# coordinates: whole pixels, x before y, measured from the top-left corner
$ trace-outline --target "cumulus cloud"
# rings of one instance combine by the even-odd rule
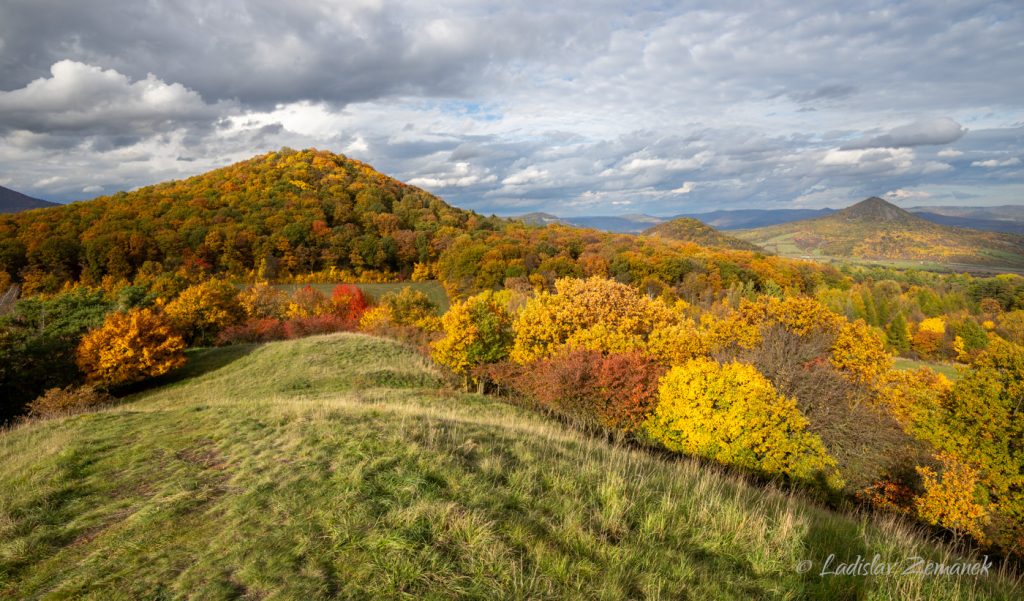
[[[220,114],[220,108],[206,104],[198,94],[177,83],[165,83],[150,73],[145,79],[133,82],[126,76],[112,69],[106,69],[69,60],[63,60],[51,65],[50,76],[36,79],[22,88],[0,93],[0,131],[21,130],[42,134],[77,132],[103,133],[109,135],[152,133],[181,127],[183,123],[212,120]]]

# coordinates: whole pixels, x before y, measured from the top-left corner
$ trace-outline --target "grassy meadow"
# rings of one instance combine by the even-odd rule
[[[998,572],[985,577],[887,576],[819,576],[822,563],[831,552],[846,560],[878,554],[888,562],[917,555],[948,563],[961,557],[917,528],[891,518],[835,513],[791,491],[750,483],[721,469],[686,459],[674,459],[589,437],[548,419],[488,397],[450,392],[439,372],[417,353],[390,341],[353,333],[266,344],[192,351],[189,366],[108,410],[26,423],[0,433],[0,597],[12,599],[551,599],[1020,599],[1021,582]],[[814,562],[807,574],[796,570],[802,559]]]

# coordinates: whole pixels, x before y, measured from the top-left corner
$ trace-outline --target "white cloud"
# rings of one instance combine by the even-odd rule
[[[0,93],[0,130],[25,130],[36,133],[101,133],[106,135],[151,133],[176,129],[189,122],[209,121],[217,117],[224,108],[207,105],[198,94],[177,83],[166,83],[152,74],[137,82],[116,71],[69,60],[63,60],[51,65],[50,76],[34,80],[22,88]]]
[[[897,189],[886,193],[883,196],[888,199],[896,201],[919,200],[927,199],[931,197],[931,195],[928,191],[920,190]]]
[[[1013,166],[1021,164],[1021,160],[1016,157],[1001,160],[997,159],[992,159],[972,162],[971,165],[976,167],[991,168],[995,168]]]
[[[532,184],[542,182],[547,180],[550,174],[547,170],[537,168],[532,166],[515,173],[503,179],[501,183],[507,186],[520,186],[528,184]]]
[[[937,156],[941,158],[948,158],[946,159],[956,158],[962,156],[964,153],[960,151],[952,149],[943,149],[937,153]]]
[[[680,186],[670,191],[675,194],[687,194],[693,191],[695,185],[694,182],[686,181]]]

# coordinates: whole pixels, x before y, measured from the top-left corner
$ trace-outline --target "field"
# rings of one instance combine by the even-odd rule
[[[438,308],[438,315],[444,314],[449,309],[449,298],[441,283],[435,280],[419,282],[360,283],[355,284],[373,305],[382,295],[392,292],[398,292],[405,288],[411,288],[423,292]],[[314,288],[329,296],[335,286],[341,282],[328,284],[309,284]],[[276,287],[291,293],[295,290],[304,286],[304,284],[277,284]]]
[[[922,367],[926,367],[944,375],[951,380],[957,380],[960,376],[956,365],[948,363],[929,361],[923,361],[900,357],[896,357],[894,361],[894,368],[901,370],[914,370]]]
[[[985,577],[819,576],[828,554],[852,561],[858,555],[897,562],[916,555],[950,563],[960,557],[910,525],[889,518],[834,513],[796,492],[748,482],[721,469],[686,459],[673,459],[586,436],[540,416],[487,397],[450,392],[437,368],[399,344],[352,333],[267,344],[192,351],[189,366],[113,407],[99,412],[22,424],[0,434],[0,598],[178,599],[371,599],[628,599],[1020,599],[1021,583],[997,572]],[[807,574],[795,569],[805,559],[814,562]]]

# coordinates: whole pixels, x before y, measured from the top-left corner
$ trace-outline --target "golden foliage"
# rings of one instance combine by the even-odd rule
[[[635,289],[611,280],[595,276],[584,280],[580,279],[562,278],[555,282],[555,293],[541,292],[527,303],[517,317],[514,326],[516,337],[510,358],[521,364],[553,355],[566,348],[572,347],[605,352],[625,352],[645,348],[649,337],[656,329],[682,323],[681,315],[659,299],[651,299]]]
[[[497,293],[486,291],[463,302],[452,305],[441,321],[446,336],[432,344],[432,356],[437,362],[450,368],[453,372],[465,375],[472,367],[500,361],[507,357],[513,340],[512,327],[512,317],[506,307],[511,296],[510,292]]]
[[[864,384],[873,384],[892,367],[892,356],[885,351],[885,345],[881,335],[862,320],[843,323],[831,348],[831,364],[849,378]]]
[[[918,467],[917,471],[923,480],[924,493],[916,499],[915,503],[918,516],[925,522],[959,531],[973,537],[980,542],[987,543],[985,528],[990,518],[988,510],[977,500],[979,485],[978,470],[957,460],[953,455],[943,454],[938,457],[943,465],[941,476],[929,467]]]
[[[41,417],[64,415],[79,412],[109,404],[114,400],[112,396],[102,390],[88,384],[83,386],[70,386],[63,388],[50,388],[42,395],[29,403],[28,407],[29,415]]]
[[[183,339],[174,332],[169,322],[161,315],[150,309],[131,309],[128,313],[116,312],[108,315],[102,326],[87,333],[82,339],[77,350],[77,363],[89,382],[106,386],[114,386],[129,383],[164,374],[185,363]]]
[[[218,333],[226,327],[240,323],[245,318],[245,312],[238,298],[238,290],[226,280],[212,279],[199,284],[188,287],[175,299],[166,306],[164,312],[176,329],[189,343],[206,344],[212,343]]]
[[[735,362],[724,364],[705,358],[697,358],[671,369],[662,380],[659,390],[659,401],[645,428],[650,437],[672,450],[705,457],[727,464],[808,479],[828,473],[833,476],[832,485],[839,485],[834,473],[836,461],[828,455],[820,438],[807,431],[808,421],[797,408],[795,399],[778,394],[772,384],[751,365]]]

